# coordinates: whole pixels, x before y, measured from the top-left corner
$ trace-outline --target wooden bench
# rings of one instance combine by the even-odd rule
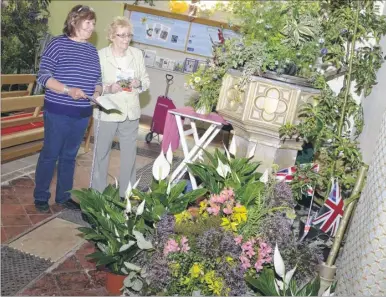
[[[1,75],[1,98],[13,97],[26,96],[30,96],[32,93],[32,91],[36,81],[36,75],[32,74],[7,74],[5,75]],[[28,89],[24,90],[19,90],[19,86],[17,90],[12,90],[12,87],[16,85],[20,86],[22,85],[26,85]],[[3,91],[3,90],[5,86],[8,86],[8,91]]]
[[[44,132],[43,119],[41,110],[44,103],[44,95],[33,95],[31,96],[10,97],[1,99],[1,108],[2,112],[12,112],[31,109],[35,109],[32,113],[26,112],[20,113],[16,113],[12,115],[1,117],[1,163],[12,160],[40,151],[43,145]]]
[[[4,90],[4,86],[9,86],[8,90],[1,92],[1,163],[9,161],[34,153],[38,152],[43,148],[44,129],[43,114],[42,110],[44,103],[44,95],[31,95],[34,86],[36,81],[36,75],[30,74],[19,74],[15,75],[1,75],[1,88]],[[92,132],[92,116],[85,136],[85,152],[89,151],[90,140]],[[25,90],[12,90],[14,85],[25,85]]]

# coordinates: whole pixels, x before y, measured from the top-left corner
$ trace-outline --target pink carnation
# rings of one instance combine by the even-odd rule
[[[181,251],[185,253],[187,253],[190,249],[189,245],[188,244],[188,239],[184,236],[183,235],[180,242],[181,244]]]
[[[231,205],[229,204],[227,204],[227,205],[223,210],[224,213],[228,215],[233,213],[233,209]]]
[[[258,272],[262,270],[263,268],[262,264],[264,263],[260,260],[258,260],[255,264],[254,266],[256,270],[256,272]]]
[[[215,215],[216,217],[219,214],[220,210],[220,206],[217,205],[211,202],[210,201],[210,206],[211,207],[207,208],[208,213],[211,214]]]
[[[244,236],[240,235],[236,237],[235,236],[235,241],[237,245],[240,245],[242,243],[243,237]]]
[[[242,255],[239,258],[242,264],[243,269],[247,269],[251,267],[251,265],[250,260],[246,257]]]
[[[177,242],[173,239],[169,239],[166,244],[164,248],[164,254],[166,257],[169,253],[174,252],[178,252],[180,249]]]

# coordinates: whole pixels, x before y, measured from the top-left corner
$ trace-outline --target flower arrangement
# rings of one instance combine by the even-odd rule
[[[210,65],[207,67],[203,67],[199,68],[196,72],[191,74],[187,79],[187,83],[185,83],[185,88],[190,90],[194,90],[195,94],[193,95],[188,103],[188,105],[195,107],[197,109],[204,109],[206,113],[210,113],[217,103],[222,82],[222,78],[226,71],[225,69],[218,67],[214,67],[214,65]]]

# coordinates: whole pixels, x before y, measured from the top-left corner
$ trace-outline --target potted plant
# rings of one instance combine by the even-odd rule
[[[126,203],[122,202],[119,195],[119,189],[110,185],[101,193],[91,189],[73,190],[72,193],[79,199],[82,212],[84,213],[92,227],[80,227],[79,229],[83,234],[85,239],[95,243],[98,251],[87,256],[96,261],[97,266],[105,266],[107,270],[106,289],[113,294],[119,294],[123,286],[123,282],[129,272],[140,270],[139,264],[146,253],[153,249],[152,243],[147,239],[152,236],[153,230],[152,225],[143,218],[143,214],[145,207],[145,201],[143,201],[137,206],[132,207],[129,199],[131,196],[131,190],[127,195]]]

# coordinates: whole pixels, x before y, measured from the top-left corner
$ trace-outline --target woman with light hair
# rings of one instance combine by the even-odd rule
[[[102,73],[102,79],[104,90],[104,95],[107,96],[119,106],[120,113],[116,112],[109,112],[96,108],[94,111],[94,135],[98,135],[98,139],[94,148],[95,152],[95,156],[94,171],[92,177],[92,188],[101,192],[107,187],[108,167],[112,143],[115,136],[118,135],[121,153],[120,158],[120,175],[119,179],[120,191],[120,196],[123,197],[130,181],[133,186],[136,179],[135,161],[136,159],[136,140],[138,132],[139,120],[141,113],[139,99],[139,94],[149,88],[150,83],[143,57],[142,51],[129,45],[133,36],[133,28],[131,23],[126,17],[116,17],[110,25],[108,29],[108,38],[110,42],[109,46],[100,50],[99,55]]]

